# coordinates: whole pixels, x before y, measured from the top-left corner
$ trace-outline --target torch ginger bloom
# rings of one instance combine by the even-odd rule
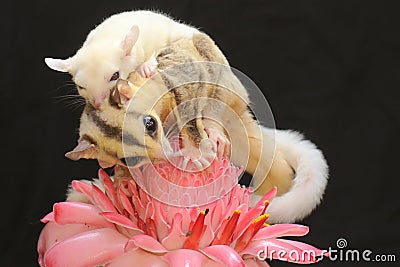
[[[276,193],[276,189],[271,190],[253,207],[249,207],[250,189],[236,184],[241,170],[233,166],[225,159],[216,159],[208,168],[209,172],[218,172],[218,176],[211,180],[225,179],[223,185],[229,185],[219,198],[200,206],[175,206],[154,198],[144,190],[132,179],[124,180],[117,184],[102,170],[99,171],[99,181],[103,188],[78,181],[73,181],[72,186],[78,192],[86,195],[91,203],[73,202],[63,202],[54,204],[52,212],[45,216],[41,221],[47,224],[42,231],[38,243],[39,263],[41,267],[62,266],[75,267],[104,266],[112,267],[139,266],[268,266],[267,262],[260,260],[260,251],[265,250],[286,251],[285,255],[279,254],[280,259],[284,258],[289,261],[303,264],[316,262],[322,251],[304,243],[276,238],[284,236],[302,236],[308,233],[308,227],[294,224],[280,224],[269,226],[266,222],[269,216],[264,212]],[[183,171],[170,172],[171,166],[167,163],[154,166],[163,178],[182,185]],[[190,173],[193,180],[203,179],[202,188],[209,189],[216,187],[204,187],[206,177],[210,177],[206,170],[201,173]],[[143,168],[135,173],[150,182],[154,173],[150,169]],[[293,253],[300,256],[305,250],[314,252],[307,259],[293,258]],[[279,255],[268,255],[268,259]],[[199,197],[191,196],[193,200]],[[233,187],[231,181],[236,182]]]

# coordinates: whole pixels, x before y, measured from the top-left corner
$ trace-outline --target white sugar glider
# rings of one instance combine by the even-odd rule
[[[51,69],[62,72],[69,72],[72,76],[73,80],[77,86],[79,94],[92,104],[95,108],[99,109],[118,79],[127,79],[131,72],[137,70],[143,76],[149,77],[153,72],[157,65],[154,55],[162,48],[174,41],[183,38],[191,38],[193,34],[200,32],[195,28],[178,22],[162,14],[145,10],[118,13],[105,20],[89,33],[85,42],[75,55],[67,59],[63,59],[45,58],[45,62]]]

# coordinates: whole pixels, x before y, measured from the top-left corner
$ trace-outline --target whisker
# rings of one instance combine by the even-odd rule
[[[67,102],[82,101],[86,102],[81,96],[77,95],[67,95],[63,96],[59,96],[55,97],[52,98],[56,100],[55,101],[56,103]]]
[[[62,85],[61,85],[54,89],[52,90],[57,92],[60,91],[62,89],[63,89],[67,87],[73,87],[71,88],[76,90],[76,87],[74,82],[68,81],[70,82],[66,82]]]
[[[75,111],[81,108],[86,105],[86,100],[82,97],[80,95],[74,94],[68,94],[66,95],[58,96],[54,97],[56,103],[63,103],[64,106],[68,109],[72,111]]]
[[[70,94],[70,95],[54,96],[54,98],[81,98],[79,99],[83,98],[79,95],[74,94]]]
[[[67,105],[65,105],[66,108],[72,111],[75,111],[85,106],[86,104],[87,103],[77,102],[73,102],[75,103],[70,103]]]
[[[71,107],[71,111],[75,111],[85,106],[87,104],[85,103],[77,103],[77,104]]]

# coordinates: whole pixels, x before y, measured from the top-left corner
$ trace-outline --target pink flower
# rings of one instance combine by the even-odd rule
[[[236,184],[241,170],[233,166],[226,159],[217,159],[203,172],[186,174],[166,163],[158,165],[153,168],[148,167],[135,172],[135,179],[123,180],[117,186],[103,170],[99,171],[100,182],[104,190],[94,184],[90,185],[80,181],[73,181],[72,186],[78,192],[87,196],[91,203],[71,202],[56,203],[53,207],[53,211],[42,219],[46,224],[39,238],[38,244],[39,262],[40,266],[66,266],[70,267],[81,266],[151,266],[269,266],[266,262],[260,259],[260,251],[264,251],[265,258],[277,258],[300,263],[312,263],[317,261],[317,257],[323,254],[321,250],[303,243],[277,238],[285,236],[302,236],[308,233],[308,227],[294,224],[283,224],[270,226],[265,223],[268,217],[265,211],[269,203],[276,193],[276,189],[271,190],[253,207],[249,207],[250,189]],[[169,195],[163,194],[170,191],[167,184],[162,184],[161,180],[168,181],[182,189]],[[306,258],[293,258],[293,254],[300,255],[306,250],[315,253]],[[161,174],[156,186],[150,182],[157,171]],[[269,250],[281,250],[286,253],[267,255]],[[205,204],[200,206],[193,205],[197,200]],[[160,194],[158,200],[151,196],[156,193]],[[171,202],[178,204],[174,206]]]

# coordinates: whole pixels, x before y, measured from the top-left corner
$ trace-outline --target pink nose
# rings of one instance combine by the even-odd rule
[[[99,109],[101,105],[99,102],[95,101],[94,100],[93,105],[96,109]]]
[[[97,109],[99,109],[102,104],[104,100],[101,98],[96,98],[92,99],[92,105]]]

